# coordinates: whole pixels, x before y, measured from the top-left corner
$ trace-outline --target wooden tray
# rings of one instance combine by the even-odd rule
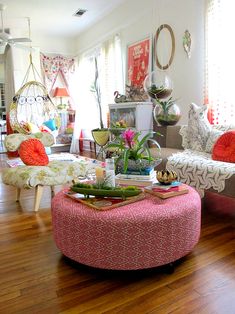
[[[65,192],[65,195],[71,198],[76,201],[77,201],[97,210],[102,211],[108,210],[122,206],[133,203],[137,201],[139,201],[145,198],[145,194],[143,193],[140,194],[135,196],[125,198],[125,199],[120,198],[104,197],[90,197],[88,198],[84,197],[84,195],[77,193],[69,191]]]

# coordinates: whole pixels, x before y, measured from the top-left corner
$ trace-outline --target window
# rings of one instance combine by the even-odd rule
[[[99,111],[96,101],[95,93],[90,92],[94,83],[96,67],[95,66],[95,59],[96,59],[98,68],[99,84],[101,95],[102,119],[105,127],[107,123],[108,104],[113,103],[114,99],[114,91],[117,90],[121,92],[123,91],[123,75],[122,66],[121,45],[119,36],[115,35],[110,39],[100,45],[79,58],[77,89],[78,91],[78,101],[77,112],[75,122],[71,152],[78,152],[78,148],[76,144],[80,135],[82,128],[84,137],[91,137],[90,131],[95,128],[100,128]]]
[[[235,43],[233,38],[234,36],[235,23],[234,14],[235,4],[234,0],[207,0],[206,32],[206,84],[205,101],[209,109],[209,121],[213,124],[235,124],[235,101],[234,88],[235,84],[234,80],[235,60]]]

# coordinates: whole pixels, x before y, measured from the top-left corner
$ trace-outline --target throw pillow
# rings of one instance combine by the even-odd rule
[[[39,127],[40,131],[41,132],[45,132],[50,133],[51,132],[51,128],[50,130],[46,125],[42,125]]]
[[[214,128],[212,128],[211,133],[210,131],[209,137],[206,143],[206,146],[205,151],[208,153],[212,153],[213,147],[217,140],[224,132],[216,129]]]
[[[190,143],[189,145],[188,136],[188,127],[187,125],[183,125],[180,129],[179,133],[182,137],[182,147],[185,149],[189,149]]]
[[[56,124],[54,119],[50,119],[50,120],[44,122],[43,125],[44,125],[50,129],[51,131],[55,131],[57,129]]]
[[[30,122],[28,122],[27,125],[30,132],[30,133],[34,133],[32,134],[39,132],[40,132],[40,130],[38,126],[37,125]]]
[[[49,160],[44,147],[40,140],[32,138],[33,139],[29,139],[22,142],[19,149],[19,155],[21,159],[26,165],[41,166],[46,166],[49,162]]]
[[[207,106],[203,105],[204,106],[198,106],[194,103],[190,104],[189,116],[188,127],[188,145],[190,149],[198,151],[204,151],[206,146],[206,143],[208,139],[211,129],[212,128],[207,118]]]
[[[231,131],[229,131],[225,133],[221,136],[219,138],[216,142],[213,148],[212,155],[212,159],[215,160],[233,163],[235,163],[235,130]]]

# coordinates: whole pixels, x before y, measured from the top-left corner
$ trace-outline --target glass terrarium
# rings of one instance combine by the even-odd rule
[[[175,125],[179,120],[181,118],[181,114],[179,106],[176,104],[175,100],[172,100],[172,98],[169,98],[169,99],[165,101],[157,100],[153,113],[154,118],[157,123],[163,126],[171,125]]]
[[[163,99],[168,97],[171,95],[173,88],[173,83],[169,76],[163,71],[154,71],[147,75],[144,82],[144,88],[145,90],[151,98],[156,99]]]

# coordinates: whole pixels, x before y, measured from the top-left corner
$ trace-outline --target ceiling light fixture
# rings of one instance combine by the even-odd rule
[[[80,17],[88,10],[84,9],[78,9],[73,15],[77,17]]]

